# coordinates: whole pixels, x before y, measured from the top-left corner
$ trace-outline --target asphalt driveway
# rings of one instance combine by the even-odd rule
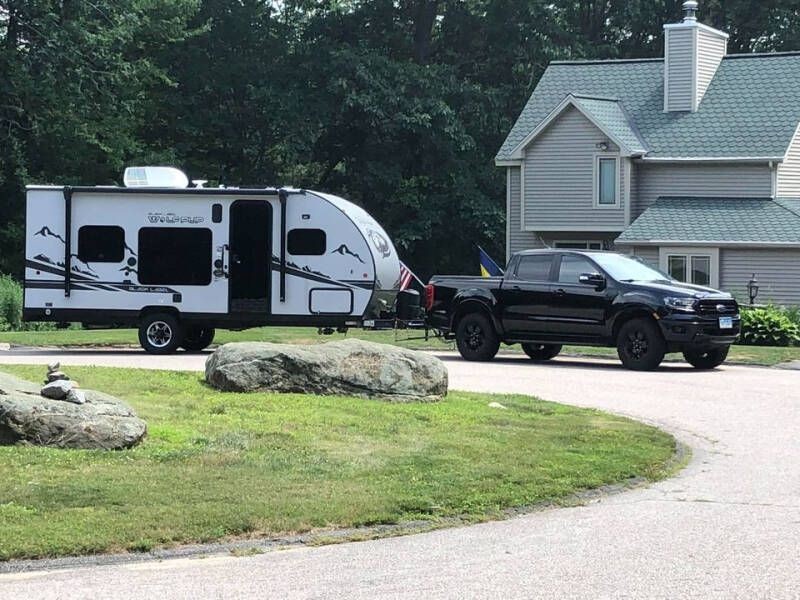
[[[647,488],[605,498],[577,508],[551,510],[499,522],[397,538],[314,548],[301,548],[239,558],[228,556],[0,575],[0,598],[143,598],[216,598],[261,597],[290,598],[556,598],[797,598],[800,588],[800,435],[800,371],[728,366],[713,372],[699,372],[679,364],[668,364],[654,374],[625,371],[616,362],[582,359],[559,359],[547,365],[536,365],[520,357],[505,357],[481,366],[445,354],[453,389],[534,394],[549,400],[604,409],[652,423],[670,431],[693,449],[692,462],[676,477]],[[100,364],[201,370],[205,356],[186,355],[154,358],[139,352],[72,352],[57,353],[62,364]],[[0,362],[48,362],[50,353],[0,353]]]

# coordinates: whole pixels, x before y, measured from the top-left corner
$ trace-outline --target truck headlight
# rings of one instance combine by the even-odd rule
[[[685,312],[695,312],[694,307],[695,299],[691,297],[668,297],[664,299],[664,304],[673,310]]]

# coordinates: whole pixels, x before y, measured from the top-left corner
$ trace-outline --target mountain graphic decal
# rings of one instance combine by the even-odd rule
[[[337,253],[344,256],[347,255],[351,256],[357,259],[360,263],[365,264],[363,259],[356,253],[352,251],[348,248],[346,244],[341,244],[338,248],[334,249],[331,253]]]

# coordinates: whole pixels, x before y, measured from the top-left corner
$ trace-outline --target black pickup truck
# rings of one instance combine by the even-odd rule
[[[427,325],[455,341],[460,353],[466,360],[485,361],[495,357],[501,343],[521,343],[524,351],[532,360],[549,360],[559,353],[564,343],[616,347],[623,366],[636,370],[656,369],[667,352],[682,352],[688,362],[698,369],[712,369],[723,363],[740,330],[739,306],[730,295],[713,289],[682,283],[634,258],[611,252],[548,250],[521,251],[512,257],[504,277],[478,277],[434,276],[426,289]]]

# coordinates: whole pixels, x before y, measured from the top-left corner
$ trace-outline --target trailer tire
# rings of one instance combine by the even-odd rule
[[[152,313],[144,316],[140,322],[138,333],[140,344],[145,351],[152,354],[170,354],[176,351],[183,341],[183,331],[179,321],[174,315],[163,313]]]
[[[188,352],[199,352],[207,348],[213,341],[215,334],[215,328],[199,326],[192,326],[186,328],[181,347]]]
[[[456,328],[456,342],[459,352],[464,359],[470,361],[489,361],[493,359],[499,350],[500,342],[499,338],[490,319],[484,314],[473,312],[465,315],[460,319]]]

